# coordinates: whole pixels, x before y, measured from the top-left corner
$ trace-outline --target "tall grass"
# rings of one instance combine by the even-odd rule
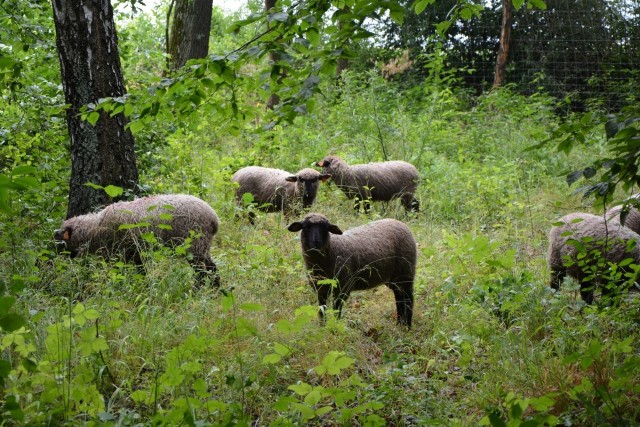
[[[44,257],[42,249],[62,214],[62,207],[47,212],[47,198],[40,196],[33,199],[34,215],[48,218],[34,226],[17,216],[1,229],[7,237],[0,253],[1,268],[28,279],[26,288],[19,296],[20,311],[27,315],[29,327],[3,337],[2,348],[9,357],[30,361],[17,366],[4,391],[21,399],[17,404],[26,423],[187,424],[294,424],[449,425],[506,424],[632,424],[638,421],[639,356],[637,298],[630,297],[614,308],[583,307],[573,285],[554,295],[547,286],[546,233],[555,217],[568,211],[589,209],[564,183],[563,173],[599,154],[602,141],[594,137],[589,151],[576,151],[568,157],[548,147],[530,151],[525,150],[547,138],[556,120],[551,102],[543,96],[523,97],[504,89],[468,103],[468,98],[450,89],[424,87],[426,95],[415,99],[375,76],[347,76],[338,94],[327,87],[325,100],[309,115],[265,134],[250,125],[238,136],[231,137],[203,121],[170,134],[145,157],[142,184],[151,192],[183,192],[197,195],[212,205],[223,220],[212,251],[229,297],[210,289],[192,289],[192,271],[167,249],[157,249],[145,258],[146,275],[122,263],[91,257],[74,260]],[[414,328],[408,332],[397,327],[392,293],[386,288],[352,294],[339,321],[331,315],[325,327],[315,321],[315,296],[308,286],[297,235],[285,229],[292,219],[280,214],[259,214],[255,227],[238,218],[229,177],[239,166],[257,164],[295,171],[320,159],[331,152],[355,163],[398,158],[416,163],[421,173],[419,215],[407,215],[397,203],[375,204],[371,215],[353,213],[350,203],[334,185],[322,186],[315,208],[344,230],[384,216],[404,220],[414,232],[419,247]],[[11,417],[12,405],[5,405],[2,417]]]

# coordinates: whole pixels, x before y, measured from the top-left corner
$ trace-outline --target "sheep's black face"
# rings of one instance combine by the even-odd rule
[[[300,193],[303,195],[303,206],[306,207],[310,206],[314,201],[317,194],[318,189],[319,185],[319,181],[318,177],[306,179],[304,178],[298,178],[298,184]]]
[[[306,248],[310,250],[321,250],[325,249],[329,241],[329,222],[324,223],[312,223],[302,229],[301,238]]]
[[[305,250],[315,250],[322,251],[328,246],[330,237],[329,234],[342,234],[342,231],[336,226],[332,224],[325,218],[316,214],[311,214],[300,222],[294,222],[288,227],[289,231],[296,232],[301,230],[301,241],[302,245]]]
[[[317,174],[317,172],[313,172],[313,174],[307,173],[286,178],[287,182],[295,182],[297,186],[297,192],[302,195],[303,208],[309,207],[314,203],[317,193],[319,187],[320,181],[325,181],[331,177],[327,174]]]

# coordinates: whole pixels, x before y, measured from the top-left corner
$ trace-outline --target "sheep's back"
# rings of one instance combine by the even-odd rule
[[[243,168],[236,172],[232,178],[232,182],[237,182],[239,186],[236,191],[236,195],[238,199],[242,198],[242,194],[249,193],[253,195],[255,203],[260,204],[271,203],[277,206],[281,205],[286,192],[289,187],[294,188],[296,187],[289,184],[285,179],[293,174],[283,170],[255,166],[251,166]]]
[[[623,225],[636,233],[640,233],[640,212],[636,207],[631,206],[628,213],[626,217]],[[623,209],[623,205],[618,205],[610,209],[606,212],[605,217],[609,220],[613,219],[621,222],[620,215]]]
[[[415,239],[407,226],[401,222],[393,219],[382,219],[347,231],[342,235],[332,235],[329,258],[336,260],[333,273],[338,279],[341,284],[350,283],[353,289],[363,289],[398,279],[407,281],[414,279],[417,252]]]
[[[402,161],[389,161],[385,162],[364,164],[350,166],[353,182],[347,184],[357,188],[361,191],[366,187],[369,189],[371,196],[374,200],[388,200],[397,194],[408,193],[412,194],[416,191],[419,179],[419,175],[417,169],[409,163]]]
[[[219,221],[215,212],[207,203],[196,197],[187,195],[160,195],[142,198],[127,202],[120,202],[109,206],[104,210],[103,229],[110,229],[117,235],[116,240],[122,245],[139,244],[138,237],[142,232],[153,231],[154,235],[162,242],[180,244],[194,232],[202,235],[192,242],[192,250],[197,253],[207,251],[210,246],[211,239],[218,231]],[[121,226],[130,224],[133,228],[125,227]]]
[[[612,219],[607,221],[602,217],[584,213],[572,213],[557,220],[563,225],[554,226],[551,230],[549,236],[548,264],[551,270],[558,271],[566,269],[567,274],[575,278],[582,279],[585,274],[581,265],[577,262],[577,255],[582,252],[600,251],[608,262],[619,263],[628,258],[634,259],[636,263],[640,262],[640,235],[623,226],[617,221]],[[589,261],[589,256],[584,260],[592,265],[598,260]],[[628,246],[629,241],[635,241],[636,245]],[[571,265],[567,265],[567,258],[572,261]],[[577,219],[583,219],[577,223]],[[605,248],[605,238],[607,244]]]

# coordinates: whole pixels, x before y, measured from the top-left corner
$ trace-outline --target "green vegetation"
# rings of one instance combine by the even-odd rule
[[[378,71],[346,73],[338,86],[322,82],[307,114],[263,130],[270,119],[262,101],[239,85],[233,88],[245,121],[230,113],[229,93],[208,92],[200,107],[187,114],[147,116],[135,126],[142,189],[146,194],[179,192],[195,195],[210,203],[222,220],[212,249],[227,296],[212,289],[192,289],[192,270],[169,249],[159,247],[145,255],[146,276],[133,266],[96,257],[72,259],[55,255],[51,237],[63,218],[70,165],[58,70],[47,67],[41,51],[13,50],[15,55],[0,64],[5,107],[0,112],[0,362],[0,419],[6,424],[173,425],[524,425],[634,425],[640,421],[640,338],[637,294],[629,294],[616,306],[583,306],[576,283],[567,283],[556,295],[549,289],[546,262],[547,232],[556,218],[571,211],[596,211],[568,187],[564,176],[609,154],[603,128],[579,127],[583,143],[564,153],[544,142],[581,117],[562,122],[553,100],[541,93],[526,97],[504,88],[475,98],[459,88],[443,64],[433,60],[427,79],[409,89],[381,78]],[[297,171],[329,153],[339,154],[352,163],[396,159],[413,162],[421,173],[419,214],[406,214],[398,203],[375,204],[370,215],[353,213],[350,203],[334,185],[322,185],[315,208],[344,230],[374,219],[393,217],[406,221],[417,239],[419,251],[414,326],[410,332],[396,326],[393,294],[386,288],[352,294],[339,321],[330,315],[326,327],[317,324],[314,292],[308,287],[297,235],[285,230],[292,219],[279,214],[259,214],[254,227],[234,217],[243,209],[234,203],[230,177],[239,167],[255,164]],[[133,19],[120,34],[127,85],[142,111],[149,85],[156,85],[163,29]],[[241,31],[239,35],[215,34],[212,51],[225,51],[251,37]],[[41,24],[30,31],[52,49],[46,16],[30,16]],[[23,61],[33,67],[14,70]]]

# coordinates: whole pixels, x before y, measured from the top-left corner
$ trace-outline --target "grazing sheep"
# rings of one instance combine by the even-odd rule
[[[288,211],[295,211],[298,207],[309,208],[315,201],[320,181],[326,181],[330,176],[309,168],[303,169],[294,175],[284,170],[253,166],[239,169],[233,176],[231,180],[239,184],[236,193],[237,200],[241,201],[244,193],[251,193],[258,208],[267,212]]]
[[[393,292],[395,297],[398,323],[411,327],[414,297],[413,290],[417,253],[415,240],[409,228],[403,223],[394,219],[383,219],[343,232],[323,215],[316,213],[310,213],[301,221],[290,224],[288,230],[294,232],[301,231],[301,246],[306,267],[310,274],[310,282],[317,294],[319,305],[325,307],[330,293],[334,301],[334,308],[340,316],[342,306],[352,291],[370,289],[385,283]],[[337,284],[317,283],[322,279],[334,279]],[[322,309],[319,317],[324,318]]]
[[[640,234],[640,212],[636,206],[640,197],[640,193],[633,196],[629,199],[627,204],[618,205],[611,208],[604,214],[607,219],[614,219],[620,221],[625,226],[635,232]],[[625,211],[624,218],[620,218],[623,211]]]
[[[173,195],[160,195],[141,198],[128,202],[120,202],[109,205],[99,212],[73,217],[64,221],[61,228],[54,233],[56,241],[64,243],[72,257],[88,253],[98,254],[107,257],[116,255],[142,266],[140,250],[144,244],[141,234],[152,230],[157,239],[166,246],[176,246],[182,244],[195,233],[188,249],[191,256],[190,263],[196,272],[198,284],[202,284],[209,274],[215,287],[219,286],[219,278],[216,266],[209,253],[213,237],[218,230],[219,220],[213,209],[205,202],[193,196],[177,194]]]
[[[604,217],[583,213],[573,213],[562,217],[558,221],[559,225],[553,227],[549,233],[548,264],[551,274],[550,286],[557,291],[565,276],[569,276],[577,280],[581,287],[580,293],[583,300],[590,305],[593,301],[594,286],[607,283],[607,278],[602,275],[610,270],[609,264],[621,264],[618,269],[623,272],[632,271],[622,262],[627,259],[631,259],[635,264],[640,264],[640,235],[623,226],[616,220],[612,219],[607,221]],[[602,292],[605,296],[612,290],[607,286],[603,286]],[[625,281],[620,279],[618,284]]]
[[[365,204],[363,209],[368,212],[369,206],[368,201],[389,201],[399,197],[406,210],[417,212],[419,208],[419,201],[414,197],[419,181],[419,175],[417,169],[409,163],[402,161],[389,161],[385,162],[353,165],[350,166],[338,157],[334,156],[328,156],[315,164],[323,168],[323,172],[330,175],[333,180],[349,199],[357,198],[356,209],[358,205],[358,201]]]

